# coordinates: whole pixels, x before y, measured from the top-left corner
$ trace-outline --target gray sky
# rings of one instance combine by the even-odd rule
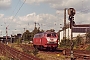
[[[0,36],[4,35],[6,34],[5,30],[6,31],[5,29],[8,25],[8,35],[19,33],[19,32],[22,33],[24,32],[24,28],[29,29],[27,30],[32,31],[34,28],[34,22],[35,22],[39,23],[41,28],[39,29],[45,29],[43,30],[51,29],[55,29],[57,31],[63,26],[64,14],[64,9],[67,8],[67,9],[70,8],[74,8],[76,10],[75,19],[76,24],[89,24],[90,22],[90,5],[89,7],[90,3],[90,0],[4,0],[0,0]],[[68,17],[68,13],[67,16],[67,23],[69,22]],[[39,27],[38,23],[37,26],[38,27]],[[59,25],[62,24],[61,26]],[[25,3],[23,2],[25,1]]]

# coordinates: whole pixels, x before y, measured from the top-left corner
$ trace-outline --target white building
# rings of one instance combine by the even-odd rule
[[[78,35],[82,35],[86,34],[87,31],[90,31],[90,24],[83,24],[81,25],[75,25],[73,28],[73,37],[77,37]],[[66,30],[66,38],[72,39],[71,38],[71,29],[69,28],[67,29]],[[61,31],[60,34],[60,43],[63,38],[63,34],[64,36],[63,31]]]

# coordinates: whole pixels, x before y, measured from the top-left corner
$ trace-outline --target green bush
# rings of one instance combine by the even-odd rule
[[[60,46],[58,47],[63,48],[70,48],[70,46],[71,44],[69,39],[65,39],[67,40],[61,40]]]

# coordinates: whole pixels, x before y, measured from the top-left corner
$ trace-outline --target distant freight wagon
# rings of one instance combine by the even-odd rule
[[[52,49],[52,50],[56,50],[56,49],[58,46],[58,38],[57,33],[53,32],[42,32],[44,33],[39,33],[35,34],[33,40],[33,44],[34,48],[40,49],[44,49],[45,48],[49,50]]]

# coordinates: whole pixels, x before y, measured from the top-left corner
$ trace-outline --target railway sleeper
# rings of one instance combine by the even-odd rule
[[[77,58],[89,59],[90,59],[90,56],[80,55],[74,56]]]
[[[84,59],[90,59],[90,56],[83,56]]]

